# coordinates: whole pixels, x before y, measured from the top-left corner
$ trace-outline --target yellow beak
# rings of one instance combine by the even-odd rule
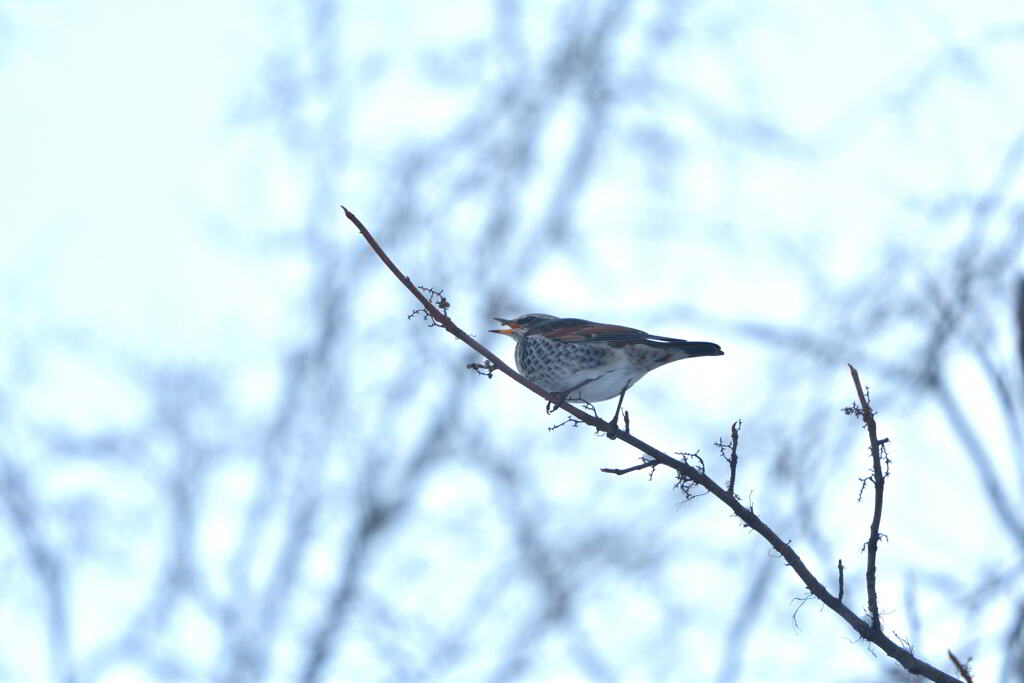
[[[514,331],[522,326],[513,321],[499,318],[493,318],[498,322],[510,329],[489,330],[490,332],[508,335],[513,335]]]

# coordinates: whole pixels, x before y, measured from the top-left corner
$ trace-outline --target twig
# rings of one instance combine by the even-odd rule
[[[444,296],[443,290],[438,290],[428,287],[418,286],[417,288],[426,295],[431,302],[447,317],[447,312],[450,307],[450,303]],[[407,319],[411,319],[416,316],[420,315],[429,322],[429,326],[434,327],[443,326],[425,309],[416,309],[407,316]]]
[[[870,479],[874,487],[874,507],[867,546],[868,556],[867,561],[866,580],[868,599],[868,607],[872,623],[872,629],[880,632],[881,626],[876,587],[877,561],[877,551],[880,538],[880,525],[883,503],[885,474],[882,470],[882,460],[887,439],[879,440],[873,411],[870,405],[869,398],[862,387],[858,371],[853,366],[848,364],[857,393],[860,406],[860,411],[854,411],[862,420],[868,431],[872,461],[872,474]]]
[[[841,558],[838,562],[838,593],[837,598],[840,603],[842,603],[844,594],[844,566]]]
[[[794,602],[800,603],[794,611],[791,617],[792,619],[794,630],[798,632],[801,631],[798,621],[798,613],[805,603],[815,597],[809,593],[805,595],[791,599],[790,605]]]
[[[470,363],[466,365],[467,369],[473,370],[479,374],[485,376],[489,379],[493,378],[493,373],[496,367],[488,361],[486,361],[482,364],[478,363]]]
[[[959,674],[966,683],[973,683],[973,679],[969,669],[969,659],[966,663],[960,661],[951,650],[947,650],[948,656],[956,668]]]
[[[742,523],[762,536],[793,570],[811,593],[827,607],[838,614],[861,638],[874,644],[909,672],[939,683],[961,683],[956,679],[933,666],[919,659],[886,636],[880,629],[872,628],[828,591],[807,567],[797,552],[753,512],[753,507],[745,507],[729,492],[700,470],[657,449],[630,433],[618,432],[617,438],[649,456],[653,462],[672,468],[681,476],[693,481],[725,504]],[[347,217],[357,228],[384,263],[417,299],[428,313],[448,332],[488,359],[498,370],[549,402],[557,400],[534,383],[519,374],[458,327],[450,318],[439,311],[394,264],[355,215],[342,206]],[[562,409],[581,421],[596,428],[607,431],[611,425],[570,405],[563,405]]]
[[[621,475],[627,474],[636,471],[649,468],[653,468],[657,466],[658,462],[654,460],[646,460],[638,465],[623,469],[603,468],[599,471],[606,473]]]
[[[703,493],[694,493],[694,488],[701,487],[701,482],[691,477],[687,476],[684,472],[677,470],[677,480],[674,487],[678,489],[683,493],[685,500],[690,500],[693,498],[704,495]],[[705,464],[699,453],[691,453],[677,452],[673,454],[678,456],[681,462],[690,467],[692,467],[702,475],[706,472]],[[694,460],[699,464],[691,465],[691,460]]]
[[[737,464],[738,460],[737,451],[739,436],[739,431],[742,425],[742,421],[738,420],[731,425],[731,441],[729,445],[725,444],[720,440],[715,444],[719,449],[722,456],[728,462],[730,471],[727,490],[730,494],[734,494]],[[730,452],[727,456],[724,450],[728,447]]]

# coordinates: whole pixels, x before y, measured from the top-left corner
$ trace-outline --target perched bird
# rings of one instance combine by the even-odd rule
[[[511,320],[494,318],[508,329],[490,330],[516,339],[515,362],[519,372],[562,401],[595,403],[619,396],[619,402],[611,424],[616,425],[625,392],[650,371],[674,361],[692,357],[724,355],[718,344],[651,335],[638,329],[571,318],[560,318],[544,314],[527,314]]]

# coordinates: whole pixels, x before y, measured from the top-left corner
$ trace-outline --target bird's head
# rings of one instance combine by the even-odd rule
[[[533,327],[542,322],[555,319],[555,316],[545,314],[533,313],[520,316],[514,319],[508,319],[494,318],[500,323],[508,329],[489,330],[492,332],[507,335],[518,340],[528,334]]]

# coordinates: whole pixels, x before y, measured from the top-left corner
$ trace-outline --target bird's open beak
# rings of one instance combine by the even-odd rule
[[[516,329],[520,328],[522,326],[513,321],[499,318],[493,318],[497,321],[510,329],[505,329],[489,330],[490,332],[508,335],[512,335]]]

